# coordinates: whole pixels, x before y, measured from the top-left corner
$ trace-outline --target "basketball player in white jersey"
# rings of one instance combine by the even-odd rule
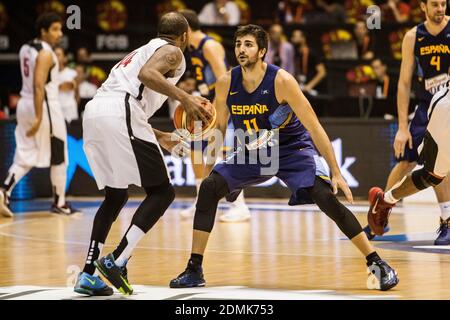
[[[86,106],[83,119],[84,149],[99,189],[105,189],[105,198],[94,219],[88,255],[84,269],[79,275],[74,292],[90,295],[110,295],[113,291],[99,277],[94,275],[95,267],[122,293],[131,294],[133,290],[128,282],[125,266],[139,240],[148,232],[164,213],[173,200],[175,195],[159,144],[169,151],[179,142],[171,140],[170,135],[153,129],[148,120],[162,105],[168,96],[181,102],[189,117],[205,120],[208,115],[202,105],[208,101],[204,98],[190,95],[175,86],[185,71],[186,65],[183,53],[188,43],[188,22],[181,14],[173,12],[162,16],[158,24],[158,37],[132,52],[113,67],[107,79],[95,96]],[[147,195],[136,211],[129,227],[117,248],[105,257],[98,259],[110,229],[128,198],[127,189],[132,184],[143,187]]]
[[[447,82],[447,87],[437,92],[432,99],[427,114],[429,121],[425,133],[423,141],[418,149],[420,158],[424,164],[423,168],[414,171],[405,177],[384,194],[381,188],[375,187],[370,190],[376,195],[371,200],[369,214],[381,215],[387,218],[393,206],[400,200],[407,196],[409,196],[429,187],[434,187],[442,184],[450,172],[450,89]],[[450,220],[442,224],[439,230],[441,237],[445,240],[450,238]],[[382,233],[385,221],[381,224],[375,219]],[[447,245],[446,242],[438,245]]]
[[[7,177],[0,189],[0,213],[6,216],[13,217],[12,213],[8,206],[8,200],[12,190],[19,181],[23,177],[34,167],[42,168],[49,167],[54,196],[54,202],[51,208],[52,212],[63,214],[72,214],[76,212],[65,200],[66,170],[68,159],[66,129],[65,121],[58,98],[59,74],[58,60],[52,48],[58,44],[62,37],[62,19],[57,13],[47,13],[40,16],[36,23],[38,38],[31,41],[21,47],[19,55],[22,79],[22,88],[17,108],[17,124],[15,135],[17,145],[13,163],[9,169]]]

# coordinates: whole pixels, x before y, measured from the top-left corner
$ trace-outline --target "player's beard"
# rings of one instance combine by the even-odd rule
[[[428,11],[427,14],[428,18],[433,24],[437,24],[437,25],[441,23],[445,17],[445,13],[443,14],[435,14],[432,16],[428,15]]]
[[[253,68],[258,61],[258,56],[256,55],[252,57],[247,57],[247,58],[242,64],[239,58],[238,57],[238,61],[241,67],[248,69],[253,69]]]

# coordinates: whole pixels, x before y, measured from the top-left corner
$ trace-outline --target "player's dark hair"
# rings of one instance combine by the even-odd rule
[[[39,16],[36,22],[36,27],[35,25],[37,36],[40,37],[41,35],[41,30],[43,29],[47,31],[48,31],[52,24],[58,22],[62,24],[62,17],[58,14],[55,12],[46,12],[48,13],[44,13]]]
[[[256,40],[259,50],[264,49],[266,49],[266,53],[267,53],[268,47],[268,35],[266,31],[260,26],[252,24],[251,24],[243,26],[239,26],[235,34],[234,40],[236,43],[236,39],[247,35],[252,35]],[[265,55],[261,58],[264,60]]]
[[[192,31],[196,31],[200,30],[200,22],[197,15],[195,11],[188,9],[184,9],[180,11],[179,11],[185,18],[187,21]]]
[[[184,33],[188,31],[188,26],[189,26],[187,21],[181,13],[175,12],[170,12],[165,14],[160,18],[157,29],[158,37],[178,38]]]

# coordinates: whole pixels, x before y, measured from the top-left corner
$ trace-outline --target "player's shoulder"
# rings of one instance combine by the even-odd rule
[[[206,40],[203,46],[203,51],[204,49],[205,53],[209,52],[213,53],[221,51],[225,50],[224,49],[221,43],[216,40],[212,38],[210,38]]]
[[[419,25],[415,26],[407,31],[404,37],[406,39],[412,41],[412,40],[415,41],[417,33],[418,26]]]
[[[217,79],[216,84],[216,96],[217,94],[217,89],[225,89],[225,90],[230,87],[231,83],[231,70],[228,70],[228,71]]]
[[[164,56],[167,58],[176,59],[179,63],[183,58],[183,54],[182,50],[178,47],[170,43],[166,43],[168,44],[164,44],[154,52],[157,55]]]
[[[288,84],[288,83],[293,81],[296,82],[295,78],[288,72],[285,70],[281,68],[279,69],[278,70],[275,78],[275,82],[280,85]]]

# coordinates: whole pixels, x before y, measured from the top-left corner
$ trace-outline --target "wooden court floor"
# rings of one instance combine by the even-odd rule
[[[317,211],[314,206],[288,207],[285,200],[263,200],[249,199],[252,217],[247,223],[222,223],[217,221],[209,242],[204,260],[205,277],[208,288],[244,287],[263,297],[270,297],[270,292],[299,293],[328,293],[328,298],[339,297],[355,297],[397,299],[450,299],[450,247],[433,248],[432,243],[440,214],[436,205],[407,206],[395,209],[391,217],[391,231],[385,241],[374,241],[377,251],[399,272],[400,284],[393,290],[385,292],[367,290],[365,260],[324,214]],[[50,201],[38,201],[15,204],[20,212],[12,219],[0,217],[0,300],[2,288],[28,286],[65,288],[66,292],[70,292],[76,273],[82,268],[86,254],[94,214],[99,205],[99,201],[72,199],[76,205],[84,210],[83,214],[70,217],[54,215],[45,211]],[[190,199],[178,199],[139,245],[129,263],[129,280],[134,285],[166,289],[170,280],[184,270],[190,251],[192,228],[192,220],[182,220],[177,213],[180,209],[191,203]],[[126,231],[139,199],[132,199],[113,226],[103,252],[111,252],[118,243],[122,235]],[[361,223],[365,225],[367,205],[361,204],[351,208]]]

